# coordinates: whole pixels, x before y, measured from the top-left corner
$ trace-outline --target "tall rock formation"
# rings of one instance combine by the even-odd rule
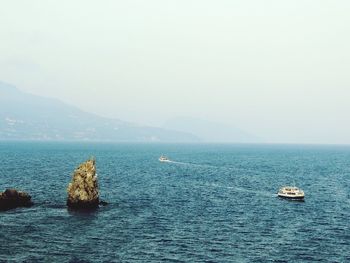
[[[98,185],[96,173],[95,159],[89,159],[89,160],[79,165],[79,166],[74,172],[72,180],[69,184],[67,189],[68,195],[67,203],[68,207],[76,209],[93,209],[99,207],[99,198]]]

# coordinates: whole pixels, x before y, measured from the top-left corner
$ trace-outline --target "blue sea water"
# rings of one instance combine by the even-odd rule
[[[0,144],[0,189],[13,187],[29,192],[36,205],[30,208],[22,208],[0,213],[0,262],[230,262],[350,262],[350,146],[226,145],[122,144],[56,143],[4,143]],[[70,212],[65,206],[67,186],[75,167],[92,155],[96,157],[101,199],[108,201],[109,205],[91,213]],[[280,199],[275,195],[280,186],[294,182],[306,192],[305,202],[294,202]],[[168,155],[174,163],[161,163],[157,160],[162,153]]]

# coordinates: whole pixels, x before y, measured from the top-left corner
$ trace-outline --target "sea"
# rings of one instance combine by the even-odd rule
[[[265,145],[243,144],[162,144],[94,143],[0,142],[0,190],[14,188],[29,192],[35,204],[32,208],[20,208],[0,213],[0,262],[350,262],[350,146],[330,145]],[[93,155],[96,159],[100,198],[110,204],[92,212],[75,212],[66,208],[67,186],[76,167]],[[279,188],[286,185],[296,185],[305,191],[305,202],[280,199],[276,194]],[[173,161],[161,164],[158,159],[163,153]]]

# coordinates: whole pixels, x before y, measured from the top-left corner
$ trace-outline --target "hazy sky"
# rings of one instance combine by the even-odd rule
[[[14,84],[22,90],[36,94],[57,98],[91,112],[110,117],[147,124],[160,125],[167,119],[178,116],[189,116],[218,121],[233,125],[259,136],[270,142],[329,143],[350,143],[350,1],[294,0],[221,1],[207,0],[90,1],[86,0],[54,1],[45,0],[37,1],[0,0],[0,80]]]

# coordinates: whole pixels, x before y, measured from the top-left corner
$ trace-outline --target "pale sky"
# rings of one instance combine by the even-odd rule
[[[0,80],[16,85],[21,90],[39,95],[58,98],[87,111],[101,115],[144,124],[160,125],[169,118],[180,116],[196,117],[233,125],[256,135],[270,142],[303,143],[350,143],[350,1],[266,0],[247,1],[219,0],[150,0],[146,1],[30,0],[0,0]]]

